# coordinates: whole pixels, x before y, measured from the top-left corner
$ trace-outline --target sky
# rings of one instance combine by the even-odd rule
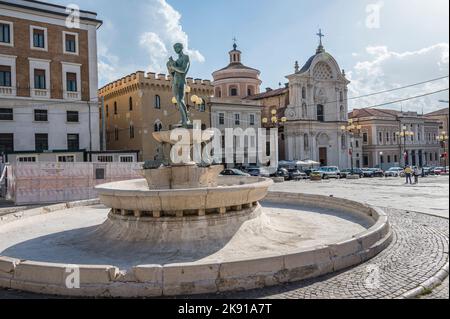
[[[233,38],[237,38],[238,47],[243,53],[243,63],[261,71],[262,91],[267,87],[275,88],[287,82],[286,76],[293,73],[295,61],[302,65],[315,53],[319,40],[316,34],[320,27],[325,35],[323,41],[326,51],[333,55],[351,82],[348,96],[353,97],[399,87],[448,75],[449,71],[449,0],[248,0],[71,0],[82,9],[98,12],[98,18],[104,21],[98,35],[100,86],[139,70],[166,73],[165,66],[168,57],[172,55],[172,43],[183,42],[192,61],[190,76],[196,78],[211,79],[212,72],[228,65],[228,51],[232,48]],[[393,101],[448,88],[449,78],[407,89],[350,101],[350,108],[360,108]],[[448,92],[386,106],[387,108],[429,112],[448,106],[438,100],[448,100]],[[62,4],[60,0],[49,1]]]

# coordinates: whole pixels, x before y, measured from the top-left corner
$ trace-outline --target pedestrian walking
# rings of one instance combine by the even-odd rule
[[[406,184],[412,184],[412,174],[413,172],[411,167],[410,166],[406,166],[404,171],[406,178]]]
[[[418,167],[414,167],[413,173],[414,177],[414,184],[419,184],[419,181],[420,171]]]

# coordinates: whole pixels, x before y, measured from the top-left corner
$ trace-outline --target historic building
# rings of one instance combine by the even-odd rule
[[[320,44],[315,53],[301,69],[296,62],[295,73],[288,76],[289,84],[289,104],[286,108],[285,115],[288,121],[285,123],[284,136],[287,160],[311,160],[319,162],[324,166],[337,166],[341,168],[346,168],[350,167],[349,148],[349,137],[341,131],[341,126],[347,124],[348,105],[347,100],[347,88],[350,82],[346,79],[345,72],[341,70],[337,62],[330,54],[326,52],[320,39]],[[324,36],[319,32],[320,37]]]
[[[120,150],[139,150],[139,161],[161,160],[164,154],[168,159],[168,148],[163,152],[162,146],[151,136],[154,131],[169,130],[171,125],[180,121],[180,116],[176,106],[172,102],[173,97],[171,83],[171,77],[164,74],[146,73],[140,71],[108,84],[100,89],[98,93],[103,106],[101,112],[101,125],[107,151]],[[186,95],[186,101],[190,108],[190,113],[192,120],[201,120],[203,129],[210,127],[210,110],[207,101],[209,97],[213,95],[213,87],[209,80],[187,78],[187,84],[191,90]],[[190,101],[193,94],[206,101],[201,105],[195,105]]]
[[[228,128],[240,128],[244,131],[252,127],[258,135],[258,128],[261,128],[261,115],[262,108],[260,102],[249,99],[249,97],[260,92],[261,79],[259,79],[260,71],[246,66],[241,61],[242,52],[238,50],[235,42],[232,50],[229,52],[230,62],[228,66],[213,73],[214,98],[210,98],[211,116],[211,126],[220,130],[222,134],[222,143],[223,155],[225,151],[225,130]],[[258,164],[258,162],[249,162],[247,149],[249,145],[253,147],[257,146],[258,141],[257,136],[244,139],[244,145],[240,145],[241,141],[237,138],[234,139],[234,145],[235,149],[244,149],[243,154],[236,152],[233,165],[242,166],[236,159],[244,156],[245,161],[244,166]]]
[[[449,148],[449,140],[444,137],[449,135],[449,107],[433,112],[426,114],[425,117],[439,122],[439,131],[440,135],[445,138],[441,141],[441,153],[443,158],[441,160],[442,164],[448,166],[449,162],[449,156],[448,158]]]
[[[16,153],[18,161],[37,162],[42,157],[47,161],[75,161],[82,150],[91,151],[99,151],[99,114],[97,104],[97,30],[101,25],[96,13],[85,11],[79,11],[80,24],[72,26],[67,24],[68,14],[65,7],[41,2],[20,0],[6,0],[0,2],[0,153]]]
[[[354,122],[354,123],[361,126],[361,130],[359,134],[362,139],[362,150],[363,154],[362,167],[379,167],[386,170],[392,167],[404,166],[404,164],[418,166],[434,166],[439,165],[440,157],[440,145],[437,139],[439,132],[439,122],[413,112],[403,112],[385,109],[355,109],[348,115]]]

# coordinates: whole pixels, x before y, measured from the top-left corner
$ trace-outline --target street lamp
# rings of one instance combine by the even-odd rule
[[[191,94],[191,87],[187,86],[185,88],[186,100],[188,101],[187,105],[186,105],[188,109],[192,106],[189,105],[189,99],[190,101],[195,106],[193,107],[198,107],[204,103],[204,100],[196,95],[195,94],[191,96],[190,100],[189,97],[190,92]],[[173,103],[171,104],[177,105],[177,100],[174,96],[171,101]]]
[[[409,164],[409,157],[407,153],[406,146],[406,141],[408,137],[412,137],[414,136],[414,132],[410,131],[408,131],[406,126],[402,126],[402,130],[400,132],[396,132],[396,136],[402,138],[403,138],[404,152],[404,154],[405,166]]]
[[[449,138],[450,137],[446,134],[448,133],[444,131],[438,135],[436,138],[441,144],[442,146],[443,144],[444,152],[443,156],[444,158],[444,170],[445,174],[447,172],[446,168],[448,163],[447,160],[448,158],[447,145]]]
[[[345,125],[341,126],[341,131],[344,133],[348,133],[351,137],[351,141],[352,141],[350,150],[351,164],[351,172],[352,176],[354,174],[353,155],[353,143],[355,136],[355,132],[359,135],[362,128],[362,126],[356,123],[356,125],[353,119],[349,119],[348,121],[348,125],[346,127]]]
[[[267,126],[272,127],[277,127],[281,125],[283,125],[287,122],[287,118],[285,117],[278,118],[277,115],[277,110],[275,109],[274,108],[271,112],[271,118],[269,122],[269,119],[266,117],[262,118],[262,123]]]

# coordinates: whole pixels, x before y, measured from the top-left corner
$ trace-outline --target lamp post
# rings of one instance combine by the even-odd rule
[[[450,137],[446,134],[448,133],[444,131],[439,134],[436,139],[443,145],[444,151],[443,158],[444,156],[444,172],[447,173],[447,169],[446,168],[448,163],[447,158],[448,160],[448,152],[447,145],[449,138]]]
[[[380,167],[383,171],[383,154],[385,153],[381,152],[379,153],[380,157]]]
[[[268,128],[273,128],[278,127],[285,124],[287,122],[287,118],[285,117],[278,118],[276,109],[272,109],[271,114],[271,118],[269,122],[269,119],[266,117],[262,118],[262,123]]]
[[[353,176],[354,172],[353,153],[353,142],[354,144],[355,132],[359,135],[362,128],[362,126],[358,124],[355,124],[353,119],[349,119],[348,121],[348,125],[346,127],[345,125],[341,126],[341,131],[344,133],[348,133],[351,137],[350,153],[351,165],[351,173]]]
[[[192,106],[189,105],[189,100],[194,105],[194,108],[197,108],[204,103],[204,100],[196,95],[195,94],[190,97],[190,99],[189,99],[189,95],[191,92],[191,87],[187,86],[186,85],[185,90],[187,105],[188,111]],[[177,101],[175,97],[173,97],[171,102],[172,102],[173,105],[177,106]]]
[[[402,130],[400,132],[396,132],[396,136],[402,138],[403,138],[403,143],[404,149],[403,147],[404,152],[403,152],[405,164],[405,166],[409,165],[409,155],[407,154],[406,145],[406,141],[408,137],[412,137],[414,136],[414,132],[410,131],[408,131],[406,125],[402,126]]]

